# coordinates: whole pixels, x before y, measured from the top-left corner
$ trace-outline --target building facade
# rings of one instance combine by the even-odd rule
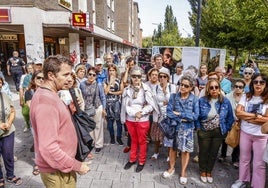
[[[80,58],[80,54],[85,53],[88,55],[88,63],[93,64],[95,58],[99,57],[103,57],[105,53],[115,52],[119,52],[125,55],[130,55],[132,49],[140,47],[141,36],[140,21],[138,17],[138,4],[132,0],[52,0],[45,1],[39,0],[34,1],[30,0],[18,1],[20,0],[0,0],[0,56],[3,62],[9,58],[14,50],[19,51],[21,57],[23,57],[27,62],[32,61],[42,61],[50,55],[61,54],[68,57],[71,55],[73,62],[77,64]]]

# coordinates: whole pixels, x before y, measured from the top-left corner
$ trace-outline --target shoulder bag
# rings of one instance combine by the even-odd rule
[[[95,129],[96,125],[95,121],[91,118],[88,115],[88,114],[81,110],[78,104],[78,102],[75,94],[75,90],[72,88],[70,89],[69,90],[71,95],[76,109],[76,111],[72,116],[72,118],[77,135],[78,140],[78,144],[76,156],[75,158],[80,161],[84,161],[90,152],[93,148],[92,146],[93,140],[90,135],[89,132],[93,131]]]
[[[231,130],[228,133],[225,139],[225,143],[233,148],[235,148],[238,144],[239,146],[240,132],[240,121],[235,121],[232,126]]]
[[[164,135],[165,136],[169,139],[173,139],[175,135],[176,131],[177,122],[176,121],[172,119],[167,116],[162,120],[161,120],[159,124],[159,128],[160,128]],[[175,98],[176,94],[174,94],[172,95],[173,99],[173,108],[174,110],[175,102]]]

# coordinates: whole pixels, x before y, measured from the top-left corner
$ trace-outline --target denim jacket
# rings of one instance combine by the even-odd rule
[[[194,129],[195,125],[195,123],[197,120],[199,115],[199,111],[198,98],[191,93],[187,99],[186,100],[182,100],[180,94],[181,93],[171,94],[167,107],[167,116],[172,119],[174,119],[177,123],[177,129],[181,129],[183,130],[190,129]],[[179,112],[180,114],[179,116],[175,114],[174,113],[173,111]]]
[[[222,101],[221,105],[219,101],[216,102],[215,107],[217,112],[219,112],[220,123],[220,127],[222,135],[226,134],[231,128],[234,121],[234,115],[233,117],[232,107],[230,102],[225,96],[223,99],[223,103]],[[200,129],[205,130],[202,126],[200,122],[203,120],[206,120],[209,112],[210,112],[211,106],[209,102],[207,97],[201,97],[199,100],[199,112],[200,110],[199,117],[197,123],[197,128],[202,128]]]

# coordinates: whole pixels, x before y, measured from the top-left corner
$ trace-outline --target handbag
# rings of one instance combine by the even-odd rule
[[[235,121],[237,122],[234,122],[231,129],[228,133],[225,139],[225,143],[233,148],[236,148],[234,147],[238,146],[240,137],[240,121]]]
[[[162,120],[161,120],[159,124],[159,128],[160,128],[164,135],[165,136],[169,139],[173,139],[175,136],[177,123],[176,121],[172,119],[167,116]],[[175,103],[175,93],[173,96],[173,101],[174,101],[173,105],[173,109],[174,109]]]
[[[78,141],[77,151],[76,156],[75,158],[80,161],[84,161],[90,152],[93,148],[92,144],[93,142],[93,140],[89,133],[95,129],[96,125],[95,121],[90,117],[85,112],[81,110],[78,104],[78,102],[75,94],[75,90],[72,88],[69,89],[69,90],[73,100],[76,110],[76,111],[72,116],[72,118],[77,135]]]

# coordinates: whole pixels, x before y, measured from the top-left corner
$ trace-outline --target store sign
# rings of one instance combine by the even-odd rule
[[[4,8],[0,8],[0,23],[10,23],[11,22],[10,9]]]
[[[58,4],[71,11],[72,11],[72,0],[58,0]]]
[[[87,23],[87,14],[85,13],[72,13],[72,24],[73,26],[86,27]]]
[[[0,40],[2,40],[15,41],[13,40],[17,41],[18,39],[17,35],[8,35],[0,34]]]

